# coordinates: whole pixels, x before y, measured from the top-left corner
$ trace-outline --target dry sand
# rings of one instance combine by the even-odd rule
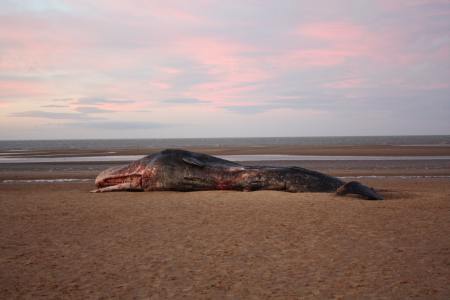
[[[341,198],[327,193],[242,192],[220,191],[183,193],[169,192],[90,194],[93,184],[0,184],[0,298],[76,298],[121,298],[248,299],[349,298],[404,299],[409,298],[450,299],[450,179],[439,179],[380,179],[363,181],[379,189],[386,197],[385,201],[362,201],[352,197]]]

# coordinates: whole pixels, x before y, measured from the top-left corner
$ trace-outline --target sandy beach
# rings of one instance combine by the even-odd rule
[[[90,194],[96,172],[109,164],[37,164],[29,166],[5,166],[0,173],[2,180],[28,178],[57,178],[64,175],[90,180],[83,183],[30,183],[0,182],[0,283],[0,298],[63,298],[214,299],[309,299],[350,298],[403,299],[408,298],[431,299],[449,299],[450,293],[450,178],[387,177],[358,179],[380,191],[386,197],[386,201],[362,201],[356,197],[340,197],[326,193],[290,193],[269,191],[251,192],[216,191],[180,193],[172,192]],[[449,161],[433,162],[425,160],[418,162],[382,162],[372,166],[365,162],[309,162],[308,166],[340,176],[369,176],[374,174],[399,175],[449,174]],[[276,162],[280,164],[296,164],[300,162]]]

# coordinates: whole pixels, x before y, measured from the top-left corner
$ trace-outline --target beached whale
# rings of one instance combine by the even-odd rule
[[[358,194],[369,200],[383,200],[382,196],[370,188],[354,181],[346,183],[339,179],[322,173],[298,167],[263,167],[245,166],[209,155],[176,149],[169,149],[149,155],[125,166],[112,167],[100,173],[95,180],[97,189],[91,192],[130,191],[191,191],[214,190],[236,190],[241,191],[274,190],[290,192],[335,192],[339,195],[351,194]]]

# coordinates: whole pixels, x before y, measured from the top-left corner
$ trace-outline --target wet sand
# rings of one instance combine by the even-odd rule
[[[422,299],[449,299],[450,292],[450,178],[431,178],[403,179],[391,177],[359,180],[376,188],[385,196],[386,201],[362,201],[355,197],[340,197],[326,193],[245,192],[217,191],[182,193],[170,192],[89,194],[94,187],[92,181],[98,171],[111,165],[107,163],[88,163],[84,164],[56,164],[2,165],[0,179],[49,178],[73,177],[91,179],[85,183],[0,183],[0,299],[19,298],[127,298],[248,299],[349,298],[400,299],[416,297]],[[435,162],[426,160],[415,162],[329,162],[275,162],[279,165],[298,165],[341,176],[404,175],[450,174],[448,161]]]
[[[239,162],[245,165],[258,165],[287,167],[288,166],[296,166],[316,170],[330,175],[347,177],[354,176],[411,176],[428,177],[432,176],[445,177],[450,177],[450,160],[425,160],[415,161],[265,161]],[[22,164],[0,164],[0,182],[7,180],[59,179],[57,178],[76,179],[89,179],[93,181],[100,171],[113,166],[126,164],[126,162],[115,162],[93,163],[44,163]]]

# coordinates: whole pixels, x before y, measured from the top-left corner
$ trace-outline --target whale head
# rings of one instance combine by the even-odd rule
[[[130,165],[124,166],[117,166],[109,168],[103,171],[97,176],[95,180],[95,184],[98,189],[93,191],[94,192],[110,191],[119,190],[142,190],[142,172],[140,172],[140,168],[136,168]]]

